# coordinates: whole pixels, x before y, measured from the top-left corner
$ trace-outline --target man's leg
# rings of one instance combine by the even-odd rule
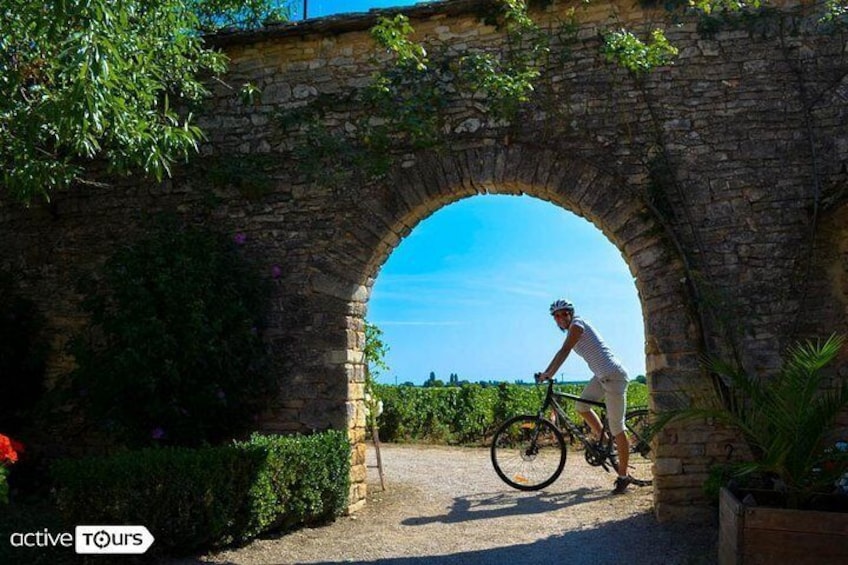
[[[628,438],[626,432],[623,431],[615,436],[615,441],[618,453],[618,470],[619,476],[628,476],[629,453],[630,447]]]
[[[578,402],[575,405],[575,409],[589,426],[595,440],[600,440],[602,429],[602,425],[599,418],[596,413],[592,410],[590,405]],[[581,398],[589,400],[598,401],[603,398],[604,392],[599,379],[594,375],[582,392]]]
[[[626,401],[627,382],[626,378],[609,378],[604,381],[605,401],[610,428],[614,438],[618,454],[618,476],[613,493],[620,494],[625,492],[630,481],[628,473],[629,457],[629,441],[624,428],[624,417]]]
[[[588,410],[578,412],[583,419],[589,426],[592,432],[592,435],[595,440],[599,440],[602,432],[602,425],[599,418],[595,412],[590,409]]]

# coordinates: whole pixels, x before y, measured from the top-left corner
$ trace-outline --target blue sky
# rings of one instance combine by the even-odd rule
[[[467,198],[444,207],[415,227],[388,259],[376,278],[366,317],[382,329],[389,349],[387,359],[390,369],[381,375],[380,382],[424,382],[432,371],[445,382],[452,372],[469,381],[531,379],[534,372],[544,370],[564,338],[547,311],[550,303],[561,296],[574,302],[580,315],[591,322],[624,363],[632,378],[645,372],[643,321],[635,284],[619,251],[591,223],[553,204],[527,196],[487,195]],[[585,380],[591,376],[583,360],[572,355],[559,371],[563,380]]]
[[[377,276],[368,307],[368,320],[381,328],[389,349],[386,361],[391,368],[380,375],[381,383],[424,382],[431,372],[446,382],[452,372],[469,381],[531,379],[534,372],[544,370],[565,337],[555,326],[547,310],[551,301],[563,297],[575,302],[578,313],[591,322],[623,362],[632,378],[645,372],[644,328],[635,284],[619,251],[589,222],[550,203],[529,197],[487,195],[468,198],[447,206],[420,223],[389,257]],[[308,0],[309,18],[344,12],[363,12],[371,9],[415,4],[396,0]],[[566,380],[585,380],[591,376],[583,360],[571,355],[558,373]],[[295,19],[302,17],[303,0],[294,1]]]
[[[416,3],[415,1],[392,0],[308,0],[308,18],[318,17],[340,13],[361,12],[366,12],[370,9],[412,5]],[[293,11],[293,19],[302,19],[303,10],[304,4],[303,0],[292,0],[290,4]]]

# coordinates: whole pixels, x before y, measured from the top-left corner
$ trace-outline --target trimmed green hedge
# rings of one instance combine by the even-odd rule
[[[265,531],[333,520],[346,510],[348,504],[350,447],[346,434],[337,430],[309,436],[254,436],[248,441],[220,447],[147,449],[113,456],[60,461],[54,467],[59,510],[67,524],[145,525],[156,539],[152,550],[157,552],[186,553],[202,548],[246,541]]]
[[[381,439],[388,442],[423,441],[436,443],[477,444],[486,443],[499,424],[514,415],[536,412],[540,406],[545,392],[544,387],[502,383],[491,386],[468,384],[457,387],[427,387],[375,385],[376,396],[383,401],[383,412],[378,421]],[[628,390],[628,406],[647,406],[647,386],[631,380]],[[557,385],[557,390],[577,394],[582,391],[584,385]],[[577,418],[573,403],[565,403],[570,417]]]

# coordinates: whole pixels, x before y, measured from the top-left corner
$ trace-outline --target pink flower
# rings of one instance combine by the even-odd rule
[[[278,265],[273,265],[271,268],[271,275],[273,279],[278,279],[280,278],[282,274],[282,270],[280,266]]]

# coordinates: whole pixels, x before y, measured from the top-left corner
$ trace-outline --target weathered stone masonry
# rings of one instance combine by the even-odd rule
[[[214,93],[200,119],[209,137],[199,157],[164,184],[137,180],[107,189],[82,189],[58,196],[51,207],[24,207],[0,200],[1,268],[19,273],[22,291],[40,302],[55,338],[54,378],[60,378],[71,361],[60,354],[62,343],[82,320],[71,280],[95,268],[116,246],[137,236],[142,218],[161,209],[247,235],[249,250],[266,264],[284,267],[273,303],[270,336],[282,385],[273,411],[264,418],[265,430],[284,432],[346,427],[352,440],[352,506],[364,501],[363,320],[372,283],[395,246],[426,216],[458,199],[484,193],[529,194],[588,218],[617,246],[636,280],[645,320],[647,365],[653,407],[662,408],[680,396],[693,396],[710,386],[698,363],[705,346],[727,353],[734,342],[747,368],[765,374],[776,366],[785,347],[799,338],[847,331],[848,293],[845,187],[848,146],[845,44],[842,35],[816,32],[810,6],[786,2],[779,13],[754,18],[744,27],[723,23],[712,35],[699,30],[696,17],[667,32],[681,52],[676,64],[638,80],[603,60],[598,36],[616,17],[636,30],[647,31],[665,15],[624,2],[555,2],[531,14],[545,26],[576,7],[581,29],[568,57],[552,57],[543,72],[537,102],[512,127],[496,127],[468,100],[453,107],[446,150],[398,151],[394,168],[384,181],[355,175],[342,187],[307,182],[293,161],[292,149],[302,142],[303,131],[280,128],[277,113],[362,88],[385,59],[368,35],[375,14],[297,24],[218,39],[232,63],[223,83],[211,82]],[[661,519],[692,518],[706,514],[700,486],[710,465],[724,458],[730,435],[706,426],[669,429],[658,441],[654,471],[656,512]],[[501,48],[504,35],[480,15],[489,2],[464,0],[406,10],[420,39],[443,42],[457,49]],[[221,160],[256,162],[270,189],[248,198],[237,186],[214,183],[202,172]],[[324,116],[329,127],[346,128],[358,109],[342,105]],[[248,81],[262,89],[252,104],[242,103],[233,91]],[[844,356],[836,373],[848,379]],[[554,39],[554,54],[566,47]]]

